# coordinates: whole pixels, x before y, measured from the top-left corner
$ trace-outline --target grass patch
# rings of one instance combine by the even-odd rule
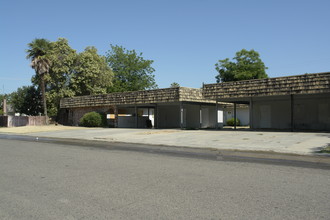
[[[329,145],[318,152],[322,153],[330,153],[330,144],[328,144]]]

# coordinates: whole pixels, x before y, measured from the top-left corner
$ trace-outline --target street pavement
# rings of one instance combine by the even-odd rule
[[[124,151],[108,148],[95,148],[88,144],[82,146],[48,143],[33,141],[23,141],[0,139],[0,219],[161,219],[329,219],[330,213],[329,205],[330,197],[330,170],[292,166],[281,166],[269,164],[220,161],[178,156],[131,151]],[[93,129],[85,133],[80,130],[81,136],[106,130]],[[129,136],[139,135],[132,132]],[[120,130],[114,130],[119,136]],[[90,137],[100,137],[95,134]]]
[[[330,146],[330,133],[304,132],[277,132],[230,130],[191,130],[169,129],[135,129],[113,128],[91,128],[93,129],[63,130],[41,132],[37,132],[26,134],[31,136],[38,137],[68,138],[73,139],[98,141],[117,142],[145,144],[171,146],[197,148],[226,149],[232,150],[255,151],[260,151],[284,153],[304,155],[318,155],[317,152],[327,146]]]

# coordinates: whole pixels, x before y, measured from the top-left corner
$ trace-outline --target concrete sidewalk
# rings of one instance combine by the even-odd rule
[[[30,127],[29,131],[21,132],[18,127],[16,133],[14,128],[10,133],[23,134],[38,137],[67,138],[72,139],[89,140],[115,142],[135,143],[157,145],[202,148],[224,149],[250,151],[260,151],[286,153],[304,155],[318,155],[317,152],[327,146],[330,146],[330,133],[294,132],[271,132],[249,131],[217,130],[190,130],[168,129],[138,129],[106,128],[80,128],[61,126],[62,128],[57,127],[53,130],[49,128],[45,131],[41,128],[34,130]],[[9,133],[5,128],[1,128],[0,133]]]

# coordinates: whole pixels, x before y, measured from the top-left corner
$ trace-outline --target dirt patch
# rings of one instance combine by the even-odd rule
[[[87,129],[83,127],[64,126],[60,125],[54,126],[56,125],[47,125],[45,126],[31,126],[13,127],[8,128],[4,127],[0,128],[0,132],[5,133],[10,133],[25,134],[39,132],[57,131],[66,130],[70,130]]]
[[[138,135],[146,135],[159,134],[174,133],[179,132],[179,130],[161,130],[159,131],[150,131],[138,133]]]

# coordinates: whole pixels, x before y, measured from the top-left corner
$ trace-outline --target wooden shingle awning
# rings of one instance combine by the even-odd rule
[[[284,77],[262,79],[228,82],[212,84],[207,84],[203,85],[203,94],[204,98],[209,99],[215,100],[220,98],[227,99],[235,99],[255,97],[274,96],[288,95],[303,94],[315,94],[330,93],[330,71],[325,73],[318,73]]]
[[[215,103],[215,101],[206,99],[202,96],[202,90],[200,89],[181,87],[172,88],[149,90],[141,91],[123,92],[106,94],[85,96],[79,96],[61,99],[60,104],[60,108],[72,108],[83,107],[100,106],[123,105],[136,105],[158,103],[186,102],[207,103]]]

